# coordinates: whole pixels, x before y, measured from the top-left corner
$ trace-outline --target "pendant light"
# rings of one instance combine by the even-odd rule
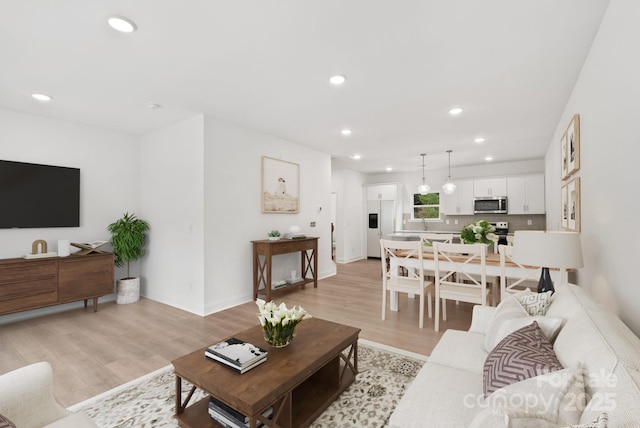
[[[451,181],[450,162],[450,158],[452,150],[447,150],[447,151],[449,158],[449,173],[447,182],[442,186],[443,190],[445,194],[453,194],[455,191],[457,186],[453,183]]]
[[[431,187],[425,183],[425,174],[424,170],[425,166],[425,158],[426,154],[424,152],[422,155],[421,153],[422,159],[422,184],[418,187],[418,191],[421,195],[425,195],[428,194]]]

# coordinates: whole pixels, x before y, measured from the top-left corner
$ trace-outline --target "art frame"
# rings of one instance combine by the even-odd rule
[[[580,232],[581,228],[580,192],[580,177],[576,177],[567,183],[566,187],[567,191],[566,193],[568,209],[567,230]]]
[[[261,197],[261,205],[262,213],[294,214],[299,213],[300,201],[299,188],[299,164],[266,156],[262,156]]]
[[[569,177],[568,162],[567,136],[566,131],[561,138],[561,180],[565,180]]]
[[[575,113],[565,133],[566,137],[566,143],[567,177],[572,175],[580,169],[580,126],[579,115]]]
[[[568,193],[567,187],[567,183],[561,187],[561,228],[568,231],[569,223],[568,221],[569,217]]]

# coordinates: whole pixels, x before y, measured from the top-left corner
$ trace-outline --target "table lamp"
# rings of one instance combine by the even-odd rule
[[[537,290],[540,293],[548,291],[555,291],[549,272],[549,268],[569,269],[583,267],[583,260],[579,233],[562,231],[538,231],[529,230],[525,231],[515,231],[512,256],[513,261],[522,264],[543,267]]]

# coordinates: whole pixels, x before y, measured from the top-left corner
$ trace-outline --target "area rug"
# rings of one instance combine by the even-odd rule
[[[426,360],[424,356],[405,352],[366,341],[360,340],[358,350],[359,373],[355,381],[311,426],[315,428],[360,427],[364,426],[374,428],[387,426],[389,418],[406,389]],[[84,410],[101,428],[115,428],[134,427],[138,428],[179,427],[173,416],[175,408],[175,379],[172,365],[70,407],[72,411]],[[198,389],[191,402],[195,402],[205,395]],[[190,388],[182,385],[185,396]]]

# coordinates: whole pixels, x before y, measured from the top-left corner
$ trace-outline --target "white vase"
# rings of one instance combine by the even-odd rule
[[[136,278],[132,278],[122,279],[117,280],[116,295],[116,300],[117,304],[127,304],[134,303],[138,301],[140,297],[140,280],[137,276]]]

